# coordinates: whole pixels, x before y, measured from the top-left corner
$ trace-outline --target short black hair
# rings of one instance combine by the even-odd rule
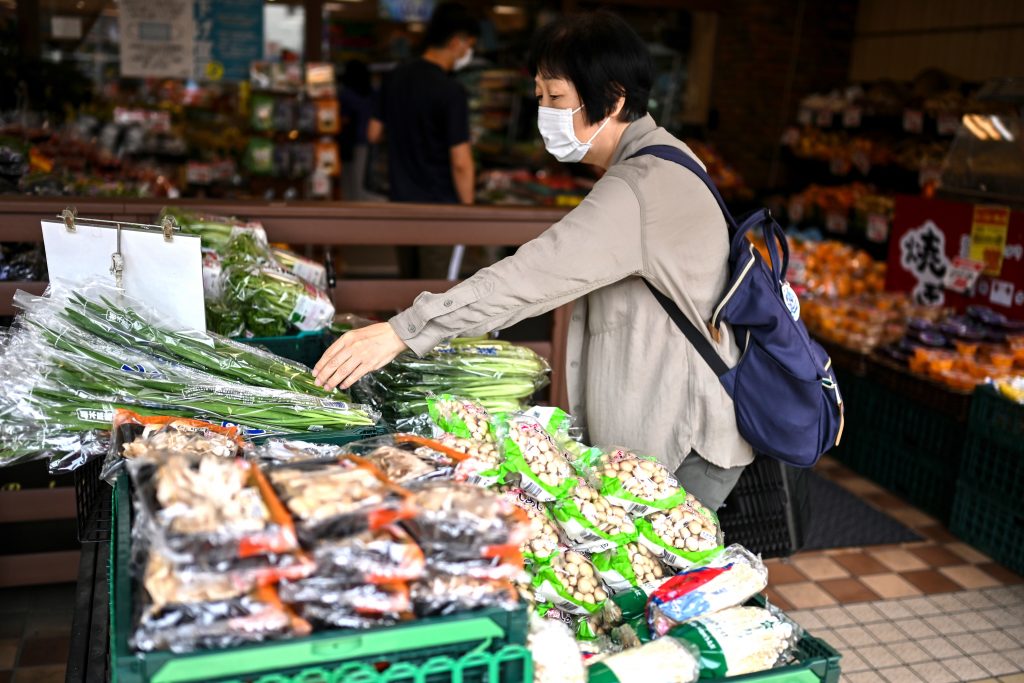
[[[564,78],[573,84],[584,107],[584,117],[591,124],[599,122],[613,111],[619,98],[624,96],[625,102],[618,119],[629,123],[647,115],[648,99],[653,83],[653,66],[649,50],[641,38],[626,21],[611,12],[601,10],[596,12],[565,16],[543,26],[535,37],[528,59],[530,73],[546,78]]]
[[[457,2],[446,2],[436,7],[432,15],[426,31],[424,42],[426,47],[440,48],[446,46],[451,39],[461,34],[471,37],[479,37],[481,32],[480,22],[466,6]]]

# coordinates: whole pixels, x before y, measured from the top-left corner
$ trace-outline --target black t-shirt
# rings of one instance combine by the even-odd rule
[[[469,119],[467,94],[463,86],[438,66],[423,59],[417,59],[394,70],[384,81],[378,99],[375,115],[385,126],[387,139],[390,192],[392,201],[443,203],[459,203],[452,177],[449,148],[469,141]]]

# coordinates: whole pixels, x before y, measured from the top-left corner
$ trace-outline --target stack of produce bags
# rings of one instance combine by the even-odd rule
[[[257,222],[245,222],[234,218],[199,215],[173,208],[165,208],[160,217],[172,215],[186,233],[199,235],[202,240],[204,285],[207,310],[207,326],[211,331],[227,336],[280,336],[293,331],[308,331],[324,329],[331,323],[335,311],[327,291],[327,274],[324,266],[286,249],[269,246],[264,228]]]
[[[106,285],[94,285],[45,297],[35,297],[19,292],[14,301],[23,310],[0,345],[0,465],[29,457],[58,456],[51,465],[71,467],[106,451],[106,442],[96,432],[108,432],[115,407],[131,407],[139,412],[199,418],[240,425],[250,434],[274,434],[349,428],[376,424],[380,414],[368,407],[349,404],[344,393],[322,391],[304,366],[206,332],[177,330],[141,303]]]

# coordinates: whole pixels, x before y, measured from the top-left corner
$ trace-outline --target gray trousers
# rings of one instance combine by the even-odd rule
[[[675,473],[675,477],[686,491],[693,494],[704,506],[714,511],[719,509],[736,484],[745,467],[741,466],[726,469],[717,466],[705,460],[693,450],[683,461]]]

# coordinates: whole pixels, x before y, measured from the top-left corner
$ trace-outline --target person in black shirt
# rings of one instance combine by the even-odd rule
[[[474,197],[474,168],[470,144],[468,99],[466,91],[449,73],[469,63],[480,31],[479,23],[462,4],[448,3],[436,7],[425,34],[425,49],[421,57],[396,68],[383,83],[375,111],[368,128],[368,140],[375,144],[387,133],[390,197],[393,201],[472,204]]]

